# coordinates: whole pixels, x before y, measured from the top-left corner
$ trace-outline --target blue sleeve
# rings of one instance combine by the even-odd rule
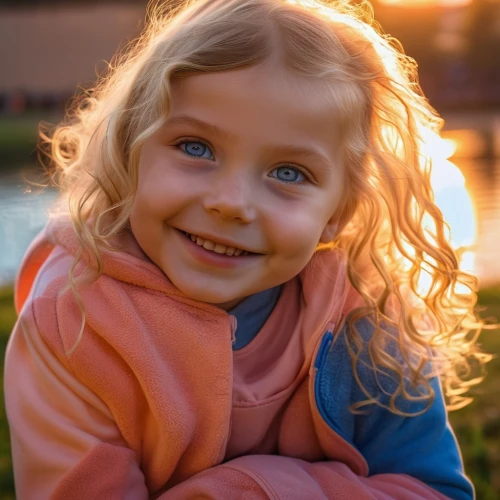
[[[355,425],[354,444],[363,455],[369,466],[370,475],[387,473],[406,474],[415,478],[454,500],[471,500],[474,496],[472,485],[465,475],[458,445],[448,421],[439,380],[435,378],[430,381],[436,395],[431,408],[419,416],[409,417],[400,416],[377,406],[369,415],[357,416]]]
[[[369,475],[386,474],[407,474],[454,500],[470,500],[474,498],[474,491],[471,483],[465,475],[458,445],[448,420],[439,378],[431,378],[430,383],[435,392],[435,398],[431,407],[418,416],[401,416],[390,411],[382,406],[371,404],[360,409],[361,414],[353,414],[349,409],[352,404],[367,399],[355,380],[347,345],[350,340],[349,327],[346,326],[329,348],[323,368],[318,375],[319,390],[317,397],[324,418],[331,427],[364,456],[369,468]],[[371,365],[366,347],[366,342],[372,335],[375,326],[367,318],[355,323],[365,342],[357,367],[357,371],[364,385],[383,405],[387,405],[397,386],[396,377],[387,370],[379,369],[376,374]],[[427,407],[427,403],[409,401],[399,396],[396,400],[396,407],[406,413],[414,414]],[[391,355],[398,357],[397,344],[387,347]],[[411,387],[405,387],[412,393]]]

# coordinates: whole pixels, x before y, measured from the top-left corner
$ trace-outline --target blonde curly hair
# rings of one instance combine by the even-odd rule
[[[118,54],[108,72],[87,93],[74,101],[65,121],[41,137],[46,146],[81,246],[69,277],[74,292],[80,277],[74,277],[75,266],[84,256],[92,265],[95,279],[102,271],[100,247],[112,247],[111,239],[127,227],[137,182],[138,160],[143,142],[164,124],[170,108],[172,82],[200,72],[219,72],[260,64],[275,55],[290,73],[318,79],[330,86],[342,129],[347,177],[345,196],[338,210],[338,237],[331,245],[345,252],[348,262],[348,279],[366,303],[350,316],[349,348],[356,377],[367,398],[355,406],[354,411],[367,404],[381,404],[377,397],[364,387],[356,368],[365,352],[374,371],[389,370],[394,373],[399,385],[387,404],[391,411],[401,413],[396,404],[398,396],[432,402],[435,396],[428,379],[439,372],[451,407],[459,407],[471,400],[463,394],[482,379],[481,375],[471,377],[471,369],[481,368],[490,357],[477,349],[475,342],[484,324],[475,314],[477,278],[460,270],[456,255],[450,245],[446,223],[434,202],[430,179],[433,156],[425,148],[426,134],[438,134],[443,122],[425,99],[418,84],[416,63],[404,54],[397,41],[381,33],[368,2],[355,5],[342,1],[291,0],[169,0],[150,3],[144,32]],[[356,319],[368,315],[374,319],[375,330],[370,339],[363,339],[356,326]],[[386,347],[394,338],[382,324],[398,327],[397,345],[400,356],[389,356]],[[418,390],[416,396],[407,390],[408,379]],[[422,290],[422,275],[427,275],[429,285]]]

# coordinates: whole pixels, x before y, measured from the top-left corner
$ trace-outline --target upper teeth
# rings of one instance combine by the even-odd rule
[[[206,250],[213,251],[219,254],[225,254],[229,256],[238,256],[241,254],[246,255],[250,252],[244,250],[226,246],[203,238],[189,233],[185,233],[191,238],[191,240],[206,249]]]

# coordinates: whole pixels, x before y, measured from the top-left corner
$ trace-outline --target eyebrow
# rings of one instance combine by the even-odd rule
[[[234,134],[213,124],[208,123],[188,115],[179,115],[168,119],[165,124],[165,126],[185,125],[190,125],[207,132],[223,140],[229,141],[235,138]],[[333,167],[332,163],[323,155],[310,149],[291,145],[283,145],[276,147],[276,149],[297,156],[317,162],[327,169],[331,170]]]
[[[168,119],[164,126],[186,125],[190,125],[206,131],[211,133],[216,136],[222,139],[230,140],[234,138],[234,134],[231,133],[215,125],[205,122],[193,117],[185,115],[180,115]]]

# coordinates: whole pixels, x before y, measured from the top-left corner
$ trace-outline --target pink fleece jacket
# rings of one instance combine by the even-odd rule
[[[5,374],[6,408],[10,427],[17,499],[21,500],[66,499],[231,499],[395,499],[444,499],[443,495],[410,476],[387,474],[369,477],[364,457],[325,423],[314,404],[313,360],[323,334],[333,324],[340,325],[345,314],[359,301],[346,280],[345,267],[337,251],[319,252],[300,275],[303,296],[299,322],[309,332],[304,365],[294,381],[279,431],[279,456],[260,455],[244,456],[223,463],[231,424],[232,396],[232,337],[235,322],[220,308],[191,300],[174,287],[160,270],[134,253],[103,251],[104,275],[80,291],[86,314],[82,340],[71,356],[66,355],[76,341],[81,328],[82,314],[66,278],[79,243],[70,225],[59,221],[53,223],[34,241],[25,258],[16,284],[16,304],[20,315],[7,348]]]

